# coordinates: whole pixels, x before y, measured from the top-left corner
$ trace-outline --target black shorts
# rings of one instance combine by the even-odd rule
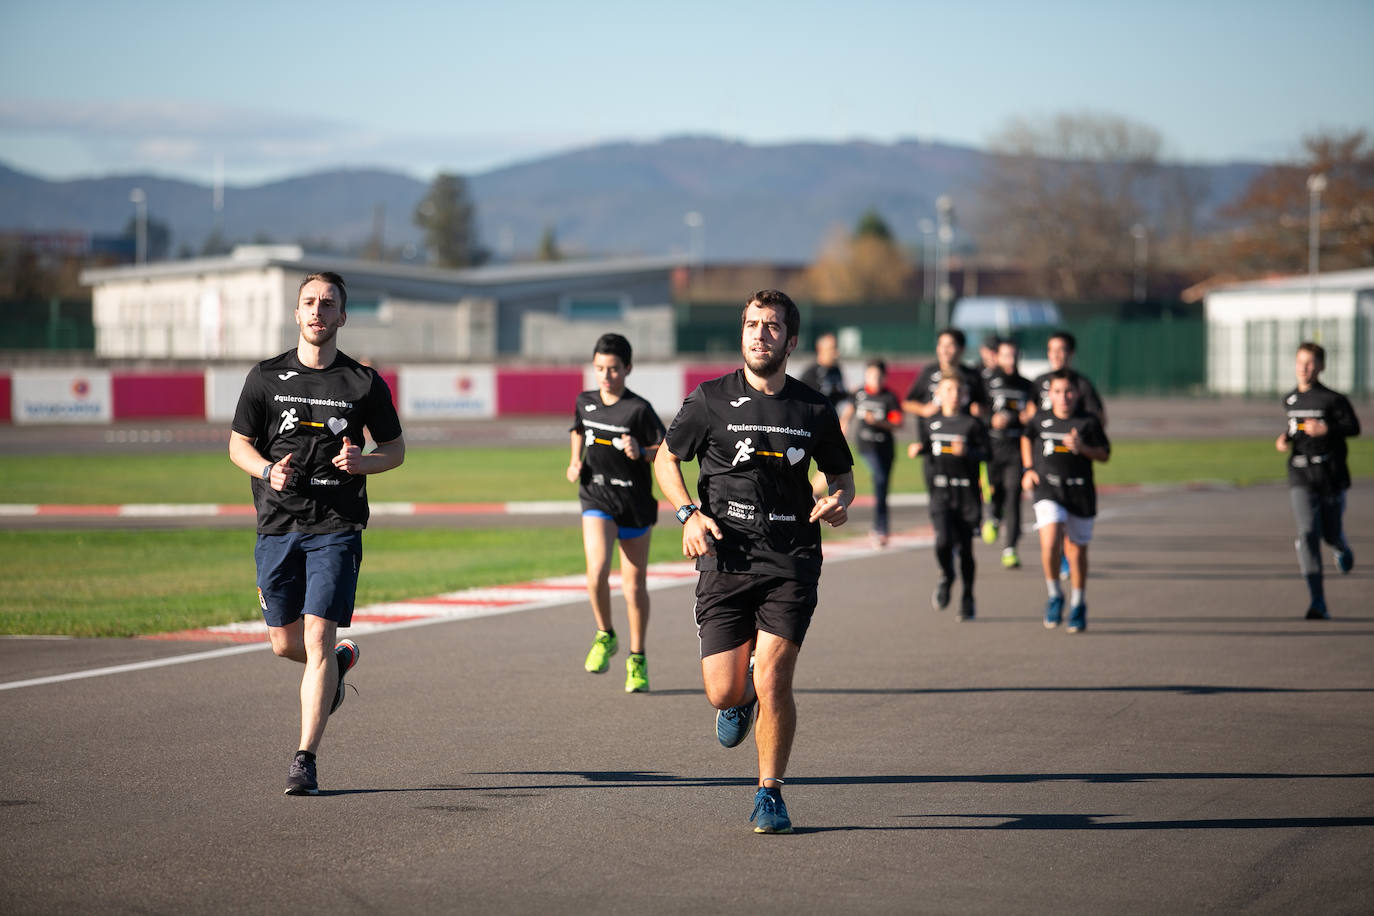
[[[255,549],[259,601],[266,624],[276,627],[289,625],[305,614],[322,617],[335,622],[341,627],[349,627],[353,613],[359,566],[362,558],[362,531],[348,530],[328,533],[291,533],[280,535],[258,535]]]
[[[801,646],[817,605],[817,585],[777,576],[713,571],[701,571],[697,585],[695,612],[702,658],[752,642],[759,630],[784,638]]]

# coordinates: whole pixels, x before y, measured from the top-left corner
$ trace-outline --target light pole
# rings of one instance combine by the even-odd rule
[[[700,282],[703,267],[705,250],[705,219],[702,213],[696,210],[687,212],[684,216],[684,223],[689,229],[689,264],[692,271],[697,275],[696,279]]]
[[[135,204],[136,212],[135,237],[136,244],[135,257],[135,263],[140,264],[146,263],[147,257],[147,202],[146,195],[142,188],[135,187],[130,193],[129,200]]]
[[[937,331],[948,324],[950,303],[952,298],[952,289],[949,279],[949,265],[950,253],[953,237],[953,204],[949,195],[941,195],[936,202],[938,225],[937,281],[936,297],[937,301],[935,313]]]
[[[935,279],[934,275],[936,259],[934,248],[934,240],[935,226],[933,221],[928,218],[922,218],[919,222],[919,228],[923,236],[922,255],[923,302],[934,302]]]
[[[1317,300],[1317,279],[1319,263],[1320,198],[1327,185],[1327,179],[1324,173],[1314,173],[1307,178],[1307,186],[1309,193],[1309,294],[1311,318],[1313,326],[1313,341],[1320,342],[1320,326],[1318,321]]]
[[[1135,269],[1133,291],[1133,298],[1136,303],[1143,303],[1146,298],[1146,270],[1148,250],[1148,233],[1146,228],[1142,223],[1137,223],[1132,226],[1131,233],[1134,239]]]

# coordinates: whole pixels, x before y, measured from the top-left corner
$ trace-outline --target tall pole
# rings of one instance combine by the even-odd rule
[[[1322,173],[1314,173],[1307,178],[1307,187],[1309,191],[1309,287],[1310,315],[1313,327],[1312,340],[1319,343],[1321,336],[1317,305],[1317,280],[1319,264],[1320,197],[1327,184],[1326,176]]]
[[[135,264],[145,264],[147,259],[147,201],[146,194],[142,188],[133,188],[130,193],[130,201],[135,204],[136,212],[135,239],[136,243]]]
[[[1133,290],[1133,298],[1136,303],[1143,303],[1146,298],[1146,271],[1148,248],[1148,235],[1146,227],[1140,223],[1135,223],[1131,229],[1131,233],[1135,241],[1134,249],[1135,257],[1135,268]]]
[[[953,228],[952,224],[953,204],[949,195],[941,195],[936,201],[938,224],[937,282],[936,299],[936,325],[937,329],[947,326],[949,319],[949,308],[952,297],[952,287],[949,281],[949,265],[953,236]]]
[[[935,223],[928,218],[922,218],[919,222],[919,228],[923,235],[922,258],[923,302],[933,302],[935,298],[935,269],[936,259],[934,245]]]
[[[700,282],[702,278],[705,250],[705,217],[700,211],[689,211],[684,216],[684,223],[689,229],[689,266],[694,280]]]

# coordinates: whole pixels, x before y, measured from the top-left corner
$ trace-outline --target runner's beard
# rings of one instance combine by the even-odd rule
[[[743,354],[746,365],[752,372],[761,377],[768,377],[773,375],[784,366],[787,358],[786,348],[780,348],[765,357],[759,356],[745,349]]]

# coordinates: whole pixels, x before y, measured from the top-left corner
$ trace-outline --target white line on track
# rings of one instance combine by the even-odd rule
[[[0,690],[6,690],[38,686],[87,678],[131,672],[199,661],[262,650],[269,647],[266,643],[254,643],[138,662],[10,682],[0,683]]]

